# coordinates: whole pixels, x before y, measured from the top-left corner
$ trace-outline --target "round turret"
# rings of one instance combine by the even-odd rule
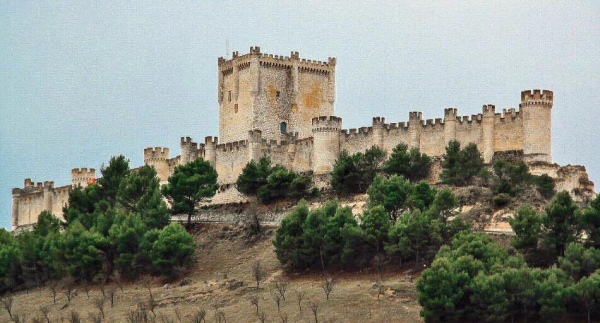
[[[154,167],[161,182],[167,181],[170,173],[168,159],[169,161],[169,148],[157,147],[154,148],[150,147],[145,149],[144,150],[144,160],[145,164]]]
[[[313,171],[316,173],[324,173],[332,171],[336,160],[338,158],[340,151],[340,132],[342,128],[342,118],[331,116],[320,116],[312,119],[312,129],[314,142]]]
[[[552,132],[551,125],[552,127],[551,115],[553,103],[553,92],[548,90],[529,90],[521,92],[521,103],[520,107],[523,115],[523,150],[526,161],[530,162],[535,161],[539,161],[551,163],[552,159],[551,142]]]

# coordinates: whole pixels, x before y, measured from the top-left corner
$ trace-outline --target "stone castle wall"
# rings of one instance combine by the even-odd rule
[[[268,156],[275,163],[301,173],[312,172],[320,188],[327,184],[320,179],[327,178],[341,152],[356,153],[377,146],[389,152],[401,142],[437,159],[442,156],[449,141],[455,140],[464,145],[475,143],[481,152],[486,163],[492,162],[494,155],[505,152],[521,152],[527,162],[551,166],[551,113],[554,94],[550,91],[522,91],[519,110],[507,109],[497,114],[494,105],[484,105],[481,114],[469,116],[459,116],[456,108],[445,109],[443,118],[424,120],[420,112],[409,112],[408,121],[388,124],[384,118],[376,116],[370,126],[353,129],[342,129],[342,118],[334,116],[336,59],[331,57],[325,62],[300,59],[298,52],[292,52],[289,57],[261,53],[260,47],[253,47],[244,56],[234,51],[232,60],[218,59],[218,99],[220,111],[220,138],[208,136],[203,143],[198,144],[190,137],[181,137],[181,155],[171,158],[169,147],[151,147],[144,149],[144,163],[155,168],[162,184],[166,182],[177,166],[199,158],[209,161],[217,170],[222,188],[212,203],[229,203],[245,201],[233,185],[244,167],[249,161]],[[29,182],[24,188],[13,190],[13,225],[18,226],[34,223],[42,210],[50,210],[57,215],[61,215],[62,204],[66,203],[71,185],[55,189],[52,184],[35,187]],[[571,168],[559,171],[549,166],[540,166],[533,171],[548,172],[555,178],[563,178],[558,186],[572,191],[593,188],[593,183],[586,181],[585,169]],[[95,175],[95,169],[73,169],[73,185],[85,186]]]
[[[389,152],[400,143],[417,148],[432,157],[442,157],[449,141],[456,140],[464,146],[471,143],[475,143],[483,155],[485,162],[490,163],[495,154],[504,152],[521,151],[529,161],[551,162],[551,153],[549,144],[526,146],[526,138],[532,132],[525,129],[525,116],[534,109],[541,109],[535,115],[550,114],[551,101],[541,100],[542,105],[531,104],[529,98],[551,97],[548,91],[537,91],[525,91],[520,109],[504,109],[501,113],[497,113],[494,105],[484,105],[480,114],[468,116],[459,116],[457,110],[453,108],[445,109],[444,118],[430,119],[424,120],[420,112],[409,112],[408,122],[387,123],[384,117],[374,117],[371,126],[354,129],[342,129],[342,119],[334,116],[315,117],[310,122],[311,136],[303,138],[297,133],[289,133],[282,135],[280,140],[269,139],[261,130],[252,130],[246,133],[245,139],[229,143],[220,143],[217,138],[207,137],[204,145],[197,146],[190,137],[181,138],[181,160],[188,161],[192,158],[183,156],[202,157],[210,161],[218,171],[220,184],[233,184],[248,161],[266,156],[270,158],[274,164],[278,164],[298,172],[326,173],[332,170],[336,159],[343,150],[352,154],[365,151],[376,145]],[[145,160],[156,167],[160,177],[167,179],[173,168],[166,165],[170,159],[164,155],[168,148],[146,148],[145,153]],[[171,158],[170,165],[177,165],[178,161]],[[165,165],[156,165],[157,159]],[[538,138],[545,143],[549,139]],[[545,123],[539,126],[546,129]]]
[[[54,182],[47,181],[43,183],[39,182],[35,185],[30,179],[26,179],[23,188],[14,188],[12,191],[13,197],[12,226],[13,230],[33,225],[37,222],[41,212],[47,210],[62,218],[62,208],[67,204],[71,185],[60,187],[54,187]]]

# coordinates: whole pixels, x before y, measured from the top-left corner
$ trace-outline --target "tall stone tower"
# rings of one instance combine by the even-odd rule
[[[541,91],[536,89],[532,91],[530,90],[521,92],[521,111],[523,114],[523,148],[525,159],[529,162],[535,161],[552,162],[551,142],[552,132],[551,114],[553,105],[553,92],[548,90]]]
[[[218,61],[219,78],[218,85],[218,97],[220,108],[220,142],[225,143],[247,139],[250,130],[260,130],[263,139],[278,140],[283,139],[285,133],[297,132],[300,138],[312,136],[312,118],[324,115],[332,115],[334,111],[335,94],[335,76],[336,58],[330,58],[325,62],[300,59],[298,52],[292,52],[290,57],[261,53],[260,47],[251,47],[249,53],[241,56],[235,51],[231,60],[226,60],[221,57]]]

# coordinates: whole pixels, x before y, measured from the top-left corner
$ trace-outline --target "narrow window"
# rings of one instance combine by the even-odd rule
[[[228,101],[231,102],[232,98],[232,96],[231,91],[228,91]]]
[[[238,105],[237,102],[234,106],[234,110],[236,114],[238,111]]]
[[[277,91],[276,94],[276,98],[280,98],[280,96],[281,92],[279,91]]]
[[[287,132],[287,123],[285,122],[281,122],[280,126],[280,130],[282,134],[288,133]]]

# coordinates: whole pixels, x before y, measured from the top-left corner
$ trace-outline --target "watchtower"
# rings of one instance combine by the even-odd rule
[[[247,139],[250,130],[260,130],[264,140],[282,140],[286,133],[298,132],[300,138],[309,137],[312,131],[311,121],[314,117],[333,114],[335,98],[335,75],[336,59],[331,57],[325,62],[301,59],[298,52],[291,52],[291,56],[282,56],[262,53],[260,47],[251,47],[249,53],[241,56],[235,51],[231,60],[227,60],[221,57],[218,61],[219,79],[218,84],[218,97],[220,108],[220,141],[225,143]]]
[[[311,119],[314,144],[313,167],[314,173],[326,173],[332,171],[336,160],[339,156],[340,152],[340,132],[342,128],[342,118],[334,116],[322,116]]]
[[[157,175],[161,182],[167,182],[170,172],[169,165],[169,148],[157,147],[153,148],[149,147],[144,149],[144,159],[145,165],[153,166],[157,173]]]
[[[553,105],[553,92],[548,90],[540,90],[536,89],[532,91],[529,90],[521,92],[521,100],[520,109],[523,115],[523,149],[525,158],[528,162],[535,161],[552,162],[551,144],[552,130],[551,114]]]

